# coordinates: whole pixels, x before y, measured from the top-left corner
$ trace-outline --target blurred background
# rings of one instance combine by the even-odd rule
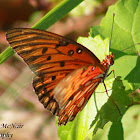
[[[38,100],[38,97],[34,93],[32,85],[32,80],[33,74],[28,67],[22,60],[19,56],[15,54],[7,60],[7,61],[0,65],[0,134],[7,134],[7,132],[13,135],[13,140],[31,140],[29,139],[38,140],[58,140],[57,129],[55,125],[55,117],[48,111],[45,110],[43,106]],[[5,34],[8,29],[18,27],[23,27],[30,28],[35,23],[45,14],[62,1],[63,0],[0,0],[0,53],[6,49],[9,45],[5,38]],[[66,16],[52,26],[47,30],[67,37],[71,39],[76,40],[80,36],[87,36],[91,26],[99,25],[101,20],[104,16],[109,6],[117,2],[117,0],[86,0],[83,2],[71,12]],[[24,125],[22,128],[7,129],[9,128],[1,129],[3,123],[8,125],[11,124],[20,124]]]

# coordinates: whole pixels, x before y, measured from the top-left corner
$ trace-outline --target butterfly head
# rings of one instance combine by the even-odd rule
[[[109,56],[108,54],[102,62],[103,65],[107,68],[108,68],[112,65],[114,64],[114,54],[110,54]]]

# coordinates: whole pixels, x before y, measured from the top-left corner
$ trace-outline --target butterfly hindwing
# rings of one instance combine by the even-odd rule
[[[56,85],[54,84],[50,86],[49,85],[49,89],[47,88],[50,83],[49,82],[49,81],[44,81],[44,77],[35,76],[33,81],[33,85],[35,92],[38,96],[39,101],[44,105],[44,107],[51,111],[54,115],[58,116],[59,114],[59,105],[57,101],[53,98],[53,94],[51,93],[53,93],[53,89]],[[49,78],[47,79],[49,80]]]
[[[97,66],[89,65],[75,70],[60,81],[56,86],[54,90],[54,97],[59,104],[60,108],[59,119],[59,125],[68,123],[66,122],[68,121],[72,121],[76,116],[79,111],[83,108],[85,104],[92,94],[93,92],[101,81],[101,79],[104,75],[104,72]]]
[[[33,86],[37,95],[38,95],[39,100],[44,106],[46,108],[51,111],[54,115],[58,116],[59,110],[59,106],[55,99],[54,100],[53,94],[53,90],[57,84],[58,84],[60,80],[64,78],[66,75],[66,73],[62,73],[59,75],[55,75],[55,73],[53,73],[53,76],[48,77],[46,73],[46,75],[44,74],[39,77],[39,76],[34,77],[33,84]]]

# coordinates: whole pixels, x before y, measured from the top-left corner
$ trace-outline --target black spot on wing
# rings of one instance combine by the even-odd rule
[[[56,76],[52,76],[52,80],[55,80],[56,78]]]
[[[73,50],[69,50],[68,53],[69,56],[71,56],[75,53],[74,52]]]
[[[49,56],[48,55],[47,60],[51,60],[51,56]]]
[[[65,62],[60,62],[60,67],[64,67],[65,66]]]
[[[43,54],[47,52],[48,48],[43,48],[42,53]]]
[[[81,48],[77,48],[76,51],[78,54],[82,53],[82,49]]]
[[[67,42],[64,40],[60,41],[59,40],[59,44],[57,44],[55,48],[57,48],[61,46],[66,46],[70,43],[68,42]]]
[[[35,61],[36,59],[40,57],[41,56],[33,56],[29,58],[25,61],[28,63]]]

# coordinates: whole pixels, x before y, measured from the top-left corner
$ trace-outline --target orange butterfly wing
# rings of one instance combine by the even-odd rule
[[[74,41],[70,40],[56,34],[45,31],[34,29],[20,28],[18,29],[12,29],[8,31],[6,36],[8,41],[12,47],[23,59],[29,66],[30,68],[35,74],[36,75],[33,81],[33,86],[38,97],[41,102],[44,106],[46,108],[59,117],[61,113],[62,115],[62,109],[60,109],[60,106],[65,106],[60,103],[59,104],[59,99],[57,102],[55,98],[54,97],[54,89],[61,80],[74,70],[77,69],[82,68],[86,66],[92,65],[97,66],[102,69],[102,74],[104,71],[104,69],[99,60],[94,54],[83,46],[79,44]],[[68,113],[68,108],[65,108],[65,112],[67,111]],[[72,95],[75,92],[71,92]],[[76,115],[79,112],[77,111]],[[69,99],[65,100],[66,101]]]
[[[54,97],[59,104],[60,109],[59,114],[59,120],[58,124],[63,124],[65,125],[68,121],[72,121],[76,116],[79,111],[83,108],[85,104],[101,81],[101,79],[104,75],[103,74],[102,68],[101,70],[100,67],[96,66],[92,66],[90,64],[88,67],[86,66],[75,70],[60,81],[56,86],[53,92],[54,92]]]

